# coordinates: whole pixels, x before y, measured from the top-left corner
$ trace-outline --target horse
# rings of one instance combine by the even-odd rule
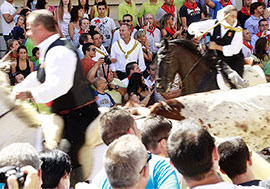
[[[12,95],[8,80],[8,77],[6,73],[0,70],[0,130],[1,128],[0,137],[0,149],[12,143],[17,142],[26,142],[31,144],[39,151],[45,149],[50,149],[57,148],[62,136],[63,128],[64,124],[62,118],[54,114],[49,115],[38,113],[36,109],[27,102],[23,102],[20,100],[16,100],[14,95]],[[87,179],[92,173],[92,169],[96,167],[93,163],[94,156],[93,149],[95,153],[95,148],[103,144],[103,142],[99,134],[98,127],[99,123],[99,119],[102,114],[100,114],[89,126],[86,131],[86,136],[85,143],[82,147],[79,153],[79,161],[82,166],[84,179]],[[1,69],[7,68],[0,63],[0,65]]]
[[[164,39],[159,46],[160,47],[155,60],[158,66],[158,73],[157,86],[163,93],[169,90],[174,80],[176,73],[180,74],[182,82],[182,94],[180,95],[185,95],[219,89],[216,78],[217,74],[217,70],[215,65],[215,61],[209,57],[203,55],[198,49],[196,45],[189,40],[185,40],[181,39],[170,40]],[[263,71],[257,66],[253,67],[246,65],[244,68],[244,72],[243,77],[249,84],[249,86],[253,86],[257,84],[266,83],[266,80]]]

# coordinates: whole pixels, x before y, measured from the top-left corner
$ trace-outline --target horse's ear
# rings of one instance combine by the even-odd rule
[[[168,47],[169,41],[168,43],[168,38],[164,38],[163,42],[164,40],[165,49],[169,48]]]

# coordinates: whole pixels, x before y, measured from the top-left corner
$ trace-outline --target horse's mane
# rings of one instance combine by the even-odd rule
[[[194,53],[194,54],[201,55],[201,53],[197,48],[198,46],[193,43],[192,42],[192,41],[184,39],[173,39],[175,40],[170,40],[169,43],[170,45],[170,43],[175,44],[179,46],[187,48]]]

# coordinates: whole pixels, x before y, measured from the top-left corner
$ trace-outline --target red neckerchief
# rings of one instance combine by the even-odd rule
[[[251,46],[248,42],[244,41],[243,40],[243,44],[251,50],[252,53],[252,47],[253,49],[252,44]]]
[[[80,31],[78,33],[81,35],[83,33],[81,28]]]
[[[151,35],[152,33],[153,38],[154,36],[154,32],[156,28],[156,26],[155,25],[151,25],[153,26],[153,30],[147,30]],[[145,25],[142,27],[144,30]]]
[[[225,5],[223,1],[223,0],[218,1],[220,2],[223,7],[226,7],[228,5],[232,5],[231,1],[227,2],[229,3]]]
[[[128,80],[130,80],[130,77],[132,76],[128,76]]]
[[[245,6],[240,10],[244,15],[248,16],[252,16],[251,15],[248,11]]]
[[[96,23],[94,24],[99,24],[100,22],[100,20],[98,19],[93,21]]]
[[[186,8],[194,10],[195,15],[196,13],[196,11],[195,10],[197,6],[197,5],[196,1],[193,5],[193,6],[186,1],[188,0],[186,0],[184,4],[184,5]]]
[[[132,24],[131,27],[132,33],[134,30],[134,28]]]
[[[18,57],[16,57],[11,53],[12,54],[8,55],[15,59]]]
[[[255,35],[258,36],[260,38],[262,34],[262,32],[260,31]],[[267,37],[268,42],[270,42],[270,39],[267,35],[266,39]]]
[[[175,8],[173,4],[169,7],[171,8],[168,8],[164,3],[161,7],[164,11],[173,15],[174,18],[175,16]]]
[[[169,28],[168,25],[165,29],[166,31],[172,35],[174,35],[176,32],[174,28],[173,27]]]

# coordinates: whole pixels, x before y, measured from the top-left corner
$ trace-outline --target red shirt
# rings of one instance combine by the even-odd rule
[[[81,60],[81,61],[84,73],[87,78],[88,73],[96,63],[97,62],[89,58],[87,58],[86,57]]]

